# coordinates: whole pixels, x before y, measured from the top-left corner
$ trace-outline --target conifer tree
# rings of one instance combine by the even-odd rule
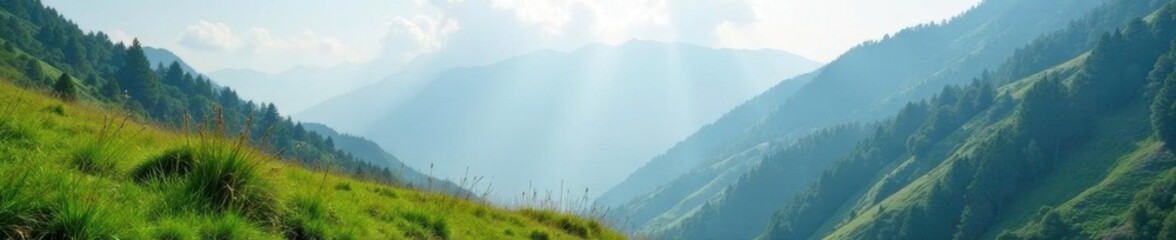
[[[1158,137],[1163,141],[1170,144],[1176,142],[1176,98],[1176,74],[1168,76],[1163,82],[1162,86],[1154,99],[1151,107],[1152,113],[1152,125]]]
[[[54,93],[60,98],[67,101],[73,101],[77,99],[78,92],[76,84],[72,78],[67,73],[63,73],[56,82],[53,87]]]
[[[155,73],[150,67],[149,63],[137,38],[126,52],[125,62],[119,70],[118,79],[119,85],[126,90],[130,103],[140,105],[146,110],[154,109],[157,106],[161,96],[161,83]]]

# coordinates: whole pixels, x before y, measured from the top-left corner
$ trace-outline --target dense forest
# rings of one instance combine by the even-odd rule
[[[960,88],[949,87],[928,102],[912,104],[846,156],[775,216],[765,236],[773,239],[840,238],[949,239],[975,239],[997,236],[1002,239],[1065,239],[1110,238],[1155,239],[1168,228],[1164,220],[1173,203],[1155,197],[1165,191],[1166,180],[1160,180],[1145,189],[1138,189],[1153,179],[1130,174],[1170,175],[1150,172],[1168,172],[1171,150],[1166,147],[1150,150],[1151,141],[1168,142],[1167,133],[1171,104],[1164,93],[1172,67],[1169,50],[1176,35],[1176,6],[1168,4],[1145,19],[1138,18],[1113,31],[1101,34],[1091,50],[1072,61],[1060,62],[1058,57],[1076,53],[1070,48],[1053,45],[1074,43],[1056,40],[1058,35],[1024,49],[1005,66],[1024,66],[1011,72],[1000,72],[977,79],[975,84]],[[1078,166],[1097,173],[1099,165],[1073,166],[1082,161],[1115,161],[1119,155],[1126,161],[1138,158],[1151,163],[1136,172],[1112,172],[1102,176],[1107,181],[1137,181],[1135,186],[1116,189],[1093,188],[1083,196],[1074,194],[1083,186],[1055,187],[1055,179],[1076,179],[1089,177],[1069,170]],[[1027,71],[1039,59],[1024,56],[1028,53],[1036,54],[1057,67]],[[1103,199],[1108,192],[1131,195],[1133,189],[1140,192],[1133,200]],[[1016,228],[1027,217],[1017,210],[1028,208],[1040,218]],[[993,80],[992,76],[1012,76],[1012,81]],[[1125,210],[1129,203],[1130,209],[1124,216],[1112,209]],[[992,85],[1004,85],[995,91]]]

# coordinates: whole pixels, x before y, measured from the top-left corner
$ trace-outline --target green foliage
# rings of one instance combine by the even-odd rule
[[[321,197],[300,196],[294,199],[292,208],[294,212],[289,216],[284,224],[286,229],[285,232],[287,239],[328,239],[329,233],[329,228],[326,221],[330,221],[330,215],[327,204]]]
[[[1160,86],[1151,104],[1151,122],[1157,136],[1163,141],[1170,144],[1176,144],[1176,71],[1169,71],[1168,75],[1159,79],[1152,78],[1153,83]],[[1168,54],[1168,57],[1162,58],[1160,63],[1157,63],[1157,67],[1176,67],[1172,62],[1176,56],[1176,48]],[[1157,68],[1156,71],[1165,71]]]
[[[10,14],[0,14],[0,25],[7,26],[0,30],[0,36],[5,44],[24,54],[2,61],[23,74],[20,84],[31,88],[54,90],[67,99],[89,96],[102,96],[90,99],[110,103],[166,126],[181,126],[187,123],[205,123],[220,115],[227,130],[225,136],[248,131],[250,143],[263,146],[266,151],[310,166],[335,168],[344,172],[362,174],[362,178],[391,183],[397,182],[391,171],[356,158],[328,144],[325,138],[295,125],[291,119],[281,116],[271,104],[259,104],[240,99],[233,90],[214,86],[211,80],[185,71],[176,62],[153,70],[141,44],[136,40],[129,46],[113,43],[105,33],[87,33],[52,9],[44,7],[40,1],[28,0],[15,0],[10,4],[0,6],[0,10]],[[87,76],[86,81],[56,82],[51,79],[57,71],[73,76]]]
[[[73,101],[78,99],[79,91],[77,85],[73,79],[67,73],[63,73],[53,85],[53,90],[55,94],[60,98],[67,101]]]
[[[96,206],[80,203],[78,199],[62,197],[50,207],[51,216],[44,226],[39,226],[37,231],[40,238],[55,239],[117,239],[116,234],[120,228],[110,221],[111,215],[103,211],[101,206]]]
[[[119,69],[117,77],[120,86],[123,86],[127,90],[131,103],[140,105],[147,109],[152,110],[152,115],[159,113],[157,108],[161,100],[162,95],[161,84],[158,78],[151,69],[148,61],[137,38],[126,52],[125,61]]]
[[[577,219],[567,216],[545,211],[531,210],[524,210],[523,214],[541,223],[556,227],[563,230],[565,232],[581,238],[591,239],[601,235],[603,228],[598,222],[592,221],[586,221]]]
[[[197,239],[197,232],[188,226],[184,226],[177,222],[164,222],[157,228],[156,228],[152,234],[155,239],[164,240],[184,240]]]
[[[0,176],[0,226],[5,226],[0,229],[0,237],[11,239],[25,238],[29,237],[28,228],[37,222],[40,207],[37,197],[39,193],[36,189],[31,187],[28,182],[29,178],[28,174],[7,173],[5,176]]]
[[[549,234],[545,232],[537,230],[535,230],[530,233],[529,238],[532,240],[547,240],[551,239],[551,238]]]
[[[208,225],[203,229],[200,232],[201,239],[224,240],[244,239],[255,238],[249,229],[254,228],[247,220],[235,214],[230,213],[224,215],[218,219],[213,220],[212,224]]]
[[[104,175],[114,173],[116,169],[119,156],[118,150],[107,144],[99,142],[91,142],[84,145],[73,153],[70,157],[69,161],[74,168],[86,173],[98,175]]]
[[[1068,79],[1046,73],[1024,80],[1029,85],[1014,83],[1010,86],[1026,86],[1023,97],[1002,100],[1014,102],[1017,109],[1010,114],[1000,105],[962,108],[954,103],[962,91],[948,88],[924,107],[910,106],[859,146],[859,150],[827,172],[810,190],[781,212],[767,237],[794,239],[818,237],[843,238],[861,238],[865,236],[889,236],[901,239],[976,239],[984,236],[1013,213],[1005,212],[1028,188],[1038,183],[1039,177],[1051,175],[1061,159],[1068,159],[1075,148],[1086,145],[1090,137],[1088,131],[1099,117],[1121,107],[1139,103],[1138,98],[1146,89],[1147,66],[1155,65],[1159,54],[1155,49],[1167,49],[1176,32],[1156,30],[1176,20],[1170,12],[1163,13],[1156,22],[1131,21],[1125,29],[1102,37],[1078,72]],[[1084,234],[1058,211],[1044,211],[1035,223],[1018,231],[1004,234],[1003,238],[1059,239],[1084,238]],[[898,185],[905,191],[896,202],[878,202],[873,194],[894,191],[893,176],[903,176],[908,165],[925,161],[939,161],[947,165],[926,173],[937,180],[915,181]],[[945,144],[940,139],[962,130],[969,141]],[[975,118],[977,111],[986,109],[1003,121],[990,122]],[[981,121],[983,132],[963,128],[966,121]],[[1159,232],[1162,227],[1143,225],[1135,231]],[[864,206],[894,207],[872,213]],[[934,155],[935,150],[953,152],[949,155]],[[908,132],[909,126],[920,126],[916,131]],[[1065,52],[1066,47],[1047,51]],[[980,89],[985,87],[971,86],[965,89]],[[919,226],[922,230],[914,230],[909,226]],[[899,146],[897,140],[907,140]]]
[[[437,216],[433,216],[419,212],[410,210],[398,210],[399,216],[413,226],[406,233],[406,237],[415,238],[431,238],[450,239],[451,233],[449,225],[445,219]]]
[[[246,149],[239,145],[235,147],[226,146],[221,143],[210,143],[206,142],[193,148],[194,163],[190,172],[185,176],[186,183],[183,190],[194,195],[202,207],[218,211],[232,211],[241,212],[250,217],[258,219],[264,219],[270,214],[274,213],[274,200],[268,184],[261,178],[257,163],[250,159]]]

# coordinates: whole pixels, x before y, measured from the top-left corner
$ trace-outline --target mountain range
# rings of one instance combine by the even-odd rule
[[[542,51],[483,66],[456,68],[439,72],[391,77],[387,80],[329,100],[296,116],[300,119],[328,124],[345,132],[360,133],[401,156],[412,166],[421,169],[434,169],[439,177],[486,176],[507,197],[528,191],[562,191],[588,189],[591,196],[608,188],[638,165],[641,160],[648,158],[742,102],[791,76],[814,70],[819,64],[797,56],[777,51],[713,49],[690,45],[632,41],[618,46],[594,44],[569,52]]]

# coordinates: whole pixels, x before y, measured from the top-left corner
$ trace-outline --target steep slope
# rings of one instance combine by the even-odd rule
[[[871,41],[849,51],[828,65],[808,84],[762,119],[753,124],[727,130],[737,134],[711,134],[722,138],[689,138],[654,159],[601,197],[601,202],[613,204],[624,203],[674,179],[647,176],[679,175],[705,163],[725,158],[766,142],[777,139],[794,140],[816,130],[841,124],[876,120],[896,112],[906,103],[928,97],[943,86],[963,83],[987,69],[994,69],[1017,49],[1041,35],[1062,29],[1068,23],[1102,4],[1106,0],[1045,1],[988,0],[965,13],[943,24],[928,24],[907,29],[878,41]]]
[[[815,172],[806,175],[776,170],[772,171],[758,170],[767,173],[752,174],[740,181],[746,184],[760,187],[733,186],[723,195],[711,200],[700,214],[688,216],[681,227],[660,231],[648,228],[644,231],[679,239],[693,238],[700,239],[730,237],[747,238],[759,233],[768,221],[768,217],[751,217],[748,212],[761,213],[779,209],[804,186],[816,178]],[[1145,2],[1139,1],[1116,1],[1098,8],[1060,31],[1045,35],[1019,50],[1000,68],[987,77],[1003,82],[1012,77],[1023,77],[1027,72],[1040,71],[1050,65],[1055,65],[1081,54],[1097,42],[1102,33],[1116,28],[1133,18],[1142,16],[1161,5],[1160,1]],[[800,165],[795,161],[774,161],[769,164],[784,165],[764,168],[785,169],[810,168],[811,161]],[[829,151],[818,162],[830,163],[848,153],[847,149],[843,151]],[[754,208],[759,211],[740,211]]]
[[[1155,215],[1167,214],[1162,210],[1151,211],[1137,206],[1156,206],[1160,209],[1171,209],[1171,201],[1158,204],[1145,196],[1165,187],[1163,180],[1150,186],[1172,168],[1172,151],[1163,145],[1163,131],[1176,122],[1158,116],[1170,116],[1170,97],[1156,93],[1167,89],[1166,77],[1172,72],[1171,53],[1161,58],[1176,37],[1176,8],[1167,1],[1118,1],[1112,4],[1167,5],[1144,20],[1131,21],[1112,33],[1103,35],[1088,53],[1026,78],[1004,82],[982,77],[979,84],[959,89],[947,88],[931,102],[908,105],[900,114],[827,172],[804,193],[779,212],[763,236],[774,239],[850,239],[873,238],[915,239],[966,239],[993,238],[1010,228],[1018,231],[999,235],[1003,238],[1054,239],[1119,238],[1155,239],[1156,234],[1145,226],[1167,227]],[[980,91],[992,83],[1004,85],[995,90],[995,102],[962,109],[960,103],[972,102],[966,93]],[[1045,48],[1025,52],[1060,54],[1068,48]],[[1012,63],[1036,58],[1011,58]],[[1142,209],[1131,215],[1123,214],[1129,209]]]
[[[324,105],[298,116],[303,119],[326,123],[348,132],[360,132],[403,158],[418,169],[435,166],[437,176],[456,179],[465,176],[467,167],[471,176],[484,176],[508,197],[530,190],[558,191],[589,188],[591,196],[607,188],[646,159],[740,103],[775,84],[782,78],[813,70],[817,64],[796,56],[776,51],[722,50],[688,45],[633,41],[619,46],[591,45],[572,52],[539,52],[484,66],[454,69],[426,76],[421,80],[397,80],[426,83],[414,92],[404,92],[414,87],[385,83],[364,89],[332,101],[359,103],[353,106]]]
[[[154,70],[137,40],[130,47],[111,43],[103,33],[84,33],[63,16],[33,0],[0,1],[0,105],[0,238],[11,239],[449,239],[623,238],[595,222],[552,211],[499,209],[479,201],[386,184],[390,179],[302,128],[283,129],[294,124],[277,117],[273,105],[258,109],[255,103],[221,96],[233,94],[231,90],[214,88],[206,79],[194,78],[178,65]],[[237,113],[238,104],[260,117],[240,123],[227,119]],[[218,109],[213,116],[197,115],[212,108]],[[180,117],[166,114],[178,111],[194,114]],[[298,145],[299,149],[285,149],[284,143]]]
[[[710,146],[721,146],[724,139],[731,139],[743,134],[743,129],[757,122],[765,117],[798,90],[819,74],[820,69],[782,82],[730,111],[714,122],[703,127],[684,141],[677,143],[672,149],[700,149]],[[663,169],[659,171],[638,170],[638,173],[631,174],[620,184],[616,186],[598,198],[598,202],[605,206],[620,206],[628,201],[648,192],[639,192],[634,189],[657,189],[664,179],[673,179],[682,175],[683,166],[678,166],[676,162],[660,160],[652,160],[640,169]],[[657,159],[697,158],[701,153],[693,151],[671,151],[658,156]]]
[[[743,239],[753,237],[767,221],[772,211],[764,211],[769,203],[778,203],[792,196],[823,170],[839,159],[840,153],[845,153],[866,135],[867,128],[850,125],[825,130],[790,144],[775,143],[755,148],[747,152],[689,173],[664,186],[648,196],[625,206],[622,210],[632,210],[641,212],[615,212],[626,217],[632,226],[645,226],[637,234],[676,239],[693,238],[703,239],[718,238]],[[680,234],[680,229],[699,230],[691,234]],[[719,232],[702,235],[702,229],[711,229]],[[672,203],[657,202],[667,200],[676,201]]]
[[[534,210],[506,210],[466,199],[386,185],[303,168],[296,163],[280,160],[234,141],[211,135],[182,134],[126,119],[126,114],[83,103],[69,103],[15,87],[8,78],[0,80],[0,153],[0,238],[15,239],[350,239],[532,239],[536,237],[621,239],[620,235],[604,230],[599,223],[558,213]],[[187,159],[194,153],[191,174],[171,173],[153,164],[170,159]],[[219,177],[233,180],[229,189],[205,189],[192,187],[206,181],[222,181],[203,174],[213,169],[225,170]],[[227,194],[228,203],[215,205],[216,194]],[[10,65],[0,65],[0,71],[13,71]],[[9,53],[0,53],[0,58],[10,57]]]

